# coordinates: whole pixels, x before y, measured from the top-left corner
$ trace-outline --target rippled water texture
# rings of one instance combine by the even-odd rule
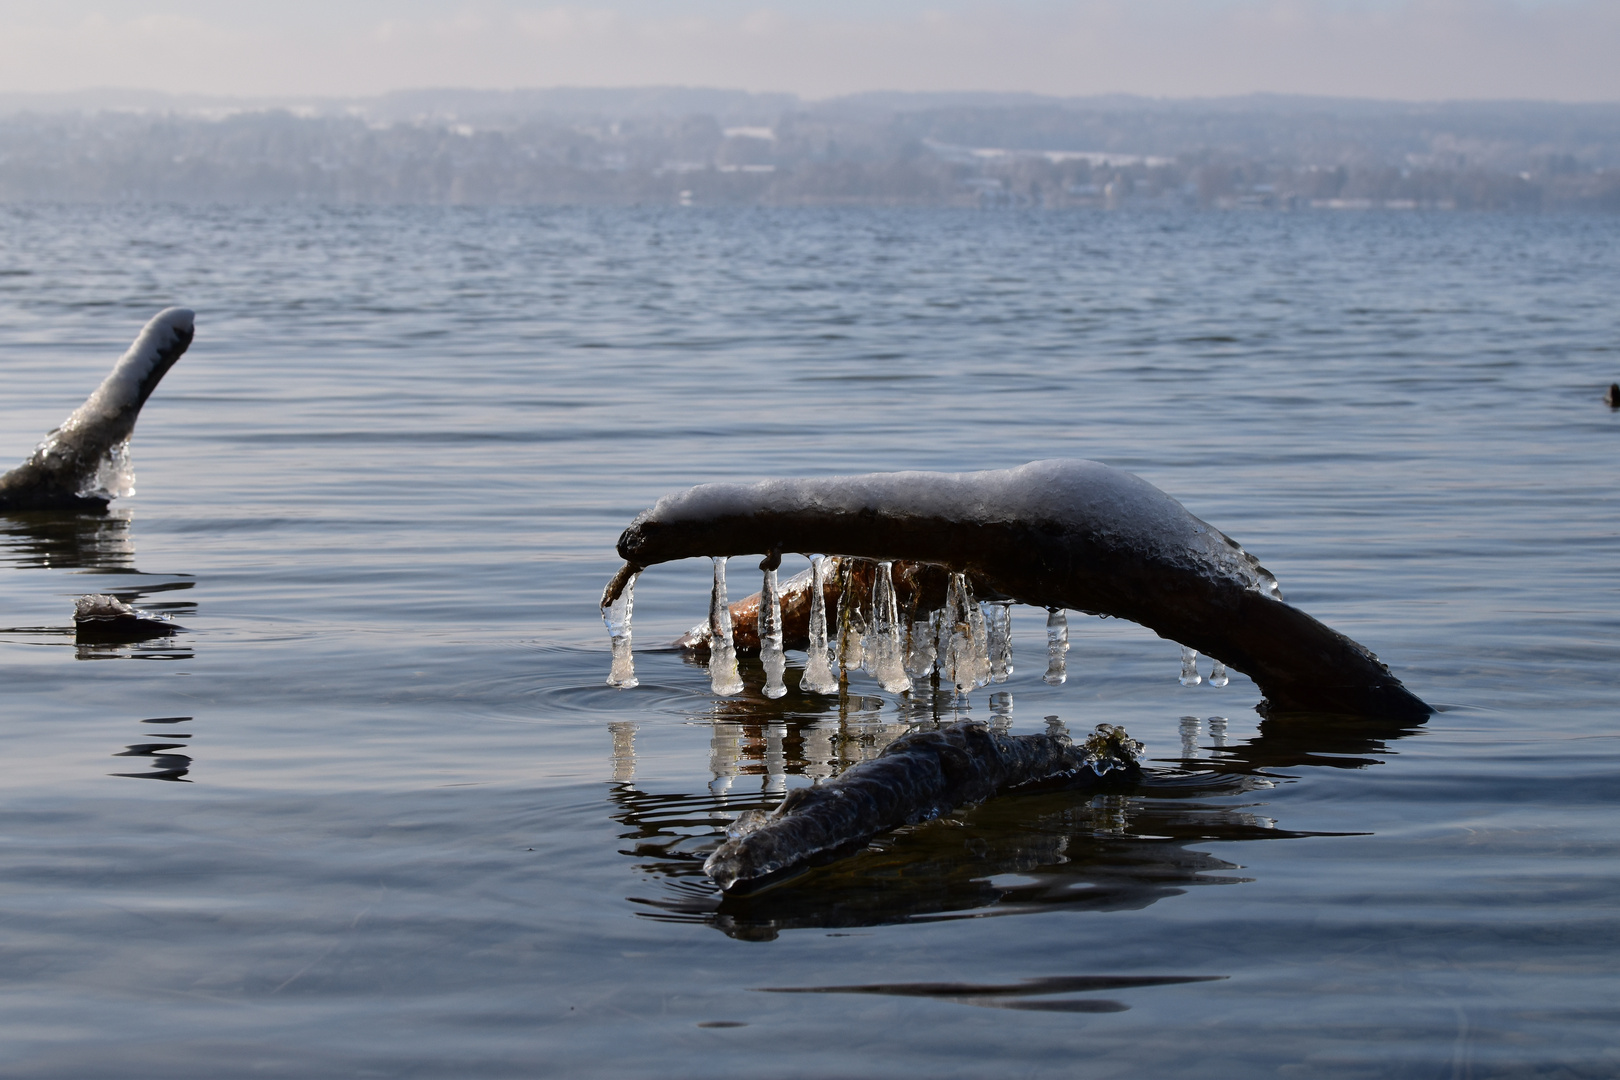
[[[25,1077],[404,1076],[1616,1076],[1620,949],[1617,416],[1601,398],[1620,373],[1620,219],[1444,215],[1184,216],[1007,213],[35,208],[0,208],[0,453],[17,462],[90,391],[149,316],[171,302],[198,310],[197,341],[148,403],[132,445],[138,491],[102,520],[0,516],[0,723],[13,753],[0,796],[0,1075]],[[707,561],[652,567],[635,590],[638,689],[607,688],[608,641],[596,608],[619,530],[661,493],[706,480],[910,468],[979,470],[1055,456],[1091,457],[1140,473],[1256,552],[1296,604],[1375,649],[1418,694],[1448,708],[1421,726],[1258,721],[1253,683],[1179,685],[1180,649],[1133,626],[1072,614],[1067,684],[1045,685],[1045,613],[1014,609],[1015,675],[972,696],[969,716],[1027,731],[1123,723],[1159,767],[1203,763],[1138,792],[1006,798],[880,839],[866,851],[754,896],[720,897],[699,869],[735,815],[868,756],[906,728],[953,716],[948,697],[898,701],[861,675],[841,699],[797,693],[803,654],[790,653],[787,697],[766,700],[758,661],[743,660],[744,695],[716,700],[705,671],[658,647],[705,616]],[[184,632],[136,644],[80,641],[72,601],[89,592],[172,616]],[[751,560],[736,559],[732,595],[758,588]]]

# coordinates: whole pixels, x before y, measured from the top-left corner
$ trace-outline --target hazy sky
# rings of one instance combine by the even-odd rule
[[[1620,101],[1620,0],[999,0],[995,4],[964,0],[617,0],[596,4],[462,0],[0,0],[0,91],[58,91],[110,86],[224,94],[360,94],[423,86],[511,87],[677,84],[793,91],[812,98],[871,89],[1027,90],[1055,94],[1125,92],[1163,96],[1203,96],[1265,91],[1412,99],[1507,98]]]

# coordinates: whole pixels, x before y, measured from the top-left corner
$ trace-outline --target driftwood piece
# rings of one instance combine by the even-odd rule
[[[631,572],[677,558],[798,550],[876,560],[921,562],[968,574],[981,592],[1044,608],[1061,608],[1128,619],[1249,675],[1266,697],[1262,710],[1421,718],[1433,710],[1405,687],[1370,650],[1283,601],[1275,579],[1242,547],[1145,480],[1096,462],[1053,460],[1013,469],[961,474],[907,473],[701,486],[666,497],[636,519],[619,539],[618,550],[627,563],[604,599],[611,602]]]
[[[822,855],[866,841],[881,832],[928,820],[1003,792],[1048,786],[1093,784],[1113,770],[1135,771],[1141,746],[1118,728],[1101,725],[1096,734],[1078,746],[1063,734],[1011,735],[991,731],[979,723],[963,722],[938,731],[917,732],[893,741],[877,758],[858,764],[826,783],[790,792],[774,812],[748,811],[732,826],[732,837],[706,860],[704,870],[723,890],[761,880]]]
[[[45,438],[25,462],[0,477],[0,511],[37,510],[101,511],[121,492],[108,486],[127,466],[127,445],[142,407],[165,374],[187,349],[194,337],[194,313],[184,308],[169,308],[152,318],[102,383],[79,408]]]

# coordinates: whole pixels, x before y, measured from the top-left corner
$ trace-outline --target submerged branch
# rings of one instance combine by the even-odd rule
[[[761,880],[820,855],[865,841],[883,831],[935,818],[957,807],[978,803],[998,793],[1057,785],[1096,783],[1104,774],[1117,770],[1136,771],[1141,746],[1119,728],[1103,725],[1079,747],[1062,734],[1006,735],[968,721],[941,730],[912,733],[891,743],[876,759],[854,766],[830,782],[791,792],[774,812],[748,811],[734,824],[731,838],[709,857],[703,868],[724,890]]]

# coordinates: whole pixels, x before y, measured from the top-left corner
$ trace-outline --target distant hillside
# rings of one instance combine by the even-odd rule
[[[238,202],[884,204],[1314,208],[1620,209],[1620,105],[1571,105],[1525,102],[1423,104],[1260,95],[1233,99],[1051,98],[1034,95],[872,93],[822,101],[721,89],[652,87],[615,89],[413,90],[370,98],[247,100],[104,90],[64,95],[0,95],[0,200]]]

